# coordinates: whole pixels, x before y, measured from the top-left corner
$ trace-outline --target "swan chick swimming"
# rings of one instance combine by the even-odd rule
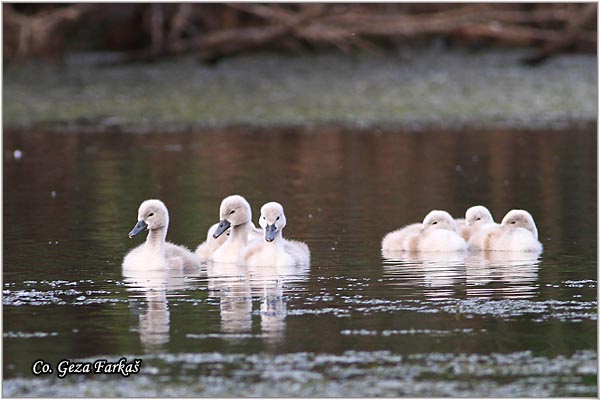
[[[541,252],[543,247],[538,238],[538,231],[533,218],[530,213],[524,210],[513,209],[507,213],[500,224],[487,224],[481,230],[469,243],[470,247],[474,249],[496,251],[512,251]]]
[[[466,219],[464,218],[455,218],[454,220],[457,227],[457,230],[460,235],[464,238],[463,232],[467,233],[468,235],[468,227],[466,223]]]
[[[220,221],[212,237],[218,239],[228,228],[232,232],[221,245],[211,254],[211,261],[222,263],[236,263],[239,259],[240,251],[248,242],[249,237],[253,237],[255,231],[255,227],[251,220],[252,216],[251,207],[245,198],[239,195],[231,195],[222,200],[220,207]]]
[[[166,241],[167,232],[169,223],[169,216],[168,211],[165,205],[161,200],[152,199],[143,201],[138,210],[138,221],[129,234],[130,238],[144,231],[149,231],[145,242],[130,251],[125,257],[123,263],[123,269],[149,270],[154,269],[179,268],[196,267],[200,264],[197,256],[186,248]]]
[[[382,250],[386,251],[403,250],[409,250],[404,248],[404,243],[408,237],[412,236],[420,231],[422,227],[422,223],[414,223],[403,227],[395,231],[393,231],[385,235],[383,239],[381,244]]]
[[[465,214],[465,219],[456,219],[458,231],[461,237],[466,241],[480,230],[482,226],[494,222],[491,212],[484,206],[479,205],[477,206],[473,206],[468,209]]]
[[[468,248],[463,238],[459,235],[455,221],[448,212],[439,210],[433,210],[423,219],[421,230],[407,238],[405,246],[407,250],[429,252],[443,252],[464,251]]]
[[[387,251],[462,251],[466,250],[466,242],[459,236],[456,224],[450,214],[445,211],[433,210],[424,218],[423,223],[414,223],[387,234],[382,241],[382,250]]]
[[[261,208],[261,214],[259,223],[264,232],[264,239],[256,239],[249,243],[242,251],[240,258],[240,262],[244,265],[252,267],[263,266],[270,266],[283,267],[309,265],[310,261],[310,250],[306,244],[298,241],[285,239],[282,235],[282,231],[286,225],[286,219],[282,205],[276,202],[271,202],[264,204]]]
[[[207,234],[206,241],[199,245],[194,253],[203,260],[209,260],[216,249],[222,245],[231,234],[230,230],[228,230],[217,238],[213,236],[219,225],[219,223],[215,223],[208,229]]]

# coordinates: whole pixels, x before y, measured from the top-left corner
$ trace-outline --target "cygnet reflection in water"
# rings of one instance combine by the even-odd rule
[[[163,350],[165,345],[170,342],[170,313],[168,301],[169,292],[193,288],[193,285],[187,280],[193,278],[192,274],[184,276],[183,269],[167,269],[146,271],[137,269],[123,269],[125,287],[130,296],[130,307],[134,313],[139,313],[139,319],[137,328],[143,348],[147,351],[153,352]],[[202,274],[198,269],[193,269],[196,275]]]
[[[209,262],[207,266],[208,290],[208,296],[219,299],[221,323],[221,332],[226,334],[235,334],[251,332],[252,324],[252,298],[248,278],[247,269],[234,263],[223,263]],[[236,336],[230,335],[231,338]]]
[[[384,275],[385,280],[394,285],[412,289],[416,286],[423,288],[424,295],[431,299],[442,300],[455,297],[460,287],[460,283],[464,276],[465,260],[466,255],[462,252],[414,252],[382,250]]]
[[[285,335],[287,309],[285,297],[285,291],[291,289],[300,281],[305,281],[310,268],[306,265],[300,265],[298,266],[260,267],[249,267],[250,281],[253,289],[253,293],[260,298],[261,329],[266,342],[271,343],[276,343],[281,341]]]
[[[225,263],[209,263],[207,270],[208,276],[209,296],[219,298],[220,302],[221,324],[221,332],[232,340],[236,340],[242,334],[252,332],[252,322],[253,300],[260,300],[259,310],[261,329],[261,337],[268,343],[276,343],[281,341],[285,336],[287,310],[286,305],[286,289],[291,289],[297,282],[306,280],[308,267],[248,267]]]
[[[535,252],[492,252],[473,252],[466,258],[466,284],[468,296],[502,298],[530,298],[536,296],[539,290],[538,277],[541,251]]]
[[[528,298],[536,296],[539,290],[538,275],[541,252],[473,252],[466,254],[442,254],[383,250],[382,254],[384,259],[384,277],[394,285],[403,287],[412,290],[415,286],[422,287],[425,295],[430,298],[449,298],[458,293],[465,293],[471,297],[481,297],[502,299],[521,298]]]

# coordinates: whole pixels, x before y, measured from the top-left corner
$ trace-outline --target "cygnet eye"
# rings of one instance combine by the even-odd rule
[[[151,213],[148,214],[148,217],[150,217],[154,215],[155,214],[151,212]]]
[[[479,218],[476,218],[476,220],[481,220],[481,217],[477,217]]]
[[[516,221],[512,221],[509,223],[514,224],[516,223]]]
[[[276,219],[277,220],[279,220],[280,219],[279,215]]]
[[[235,213],[235,210],[232,210],[230,213],[230,215]]]
[[[433,225],[437,224],[437,221],[433,221],[435,222],[432,222],[432,226]]]

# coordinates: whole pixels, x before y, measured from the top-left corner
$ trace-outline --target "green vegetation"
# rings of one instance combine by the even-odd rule
[[[42,64],[6,67],[4,75],[4,125],[11,127],[47,124],[64,128],[65,124],[73,128],[90,127],[94,130],[126,129],[147,131],[162,130],[183,130],[208,126],[337,124],[361,126],[380,125],[397,125],[408,128],[425,125],[450,126],[474,125],[537,128],[596,121],[597,87],[596,56],[574,55],[556,57],[537,67],[527,67],[518,62],[527,53],[521,50],[473,52],[424,50],[407,52],[379,54],[364,53],[348,56],[338,54],[291,56],[260,54],[227,59],[211,68],[188,58],[150,64],[135,64],[101,67],[79,58],[69,60],[61,66]]]

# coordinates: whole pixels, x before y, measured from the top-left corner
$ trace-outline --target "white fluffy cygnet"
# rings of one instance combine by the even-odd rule
[[[381,244],[382,250],[405,250],[404,245],[405,240],[414,234],[419,233],[422,227],[422,223],[414,223],[403,227],[395,231],[393,231],[385,235],[383,239]]]
[[[298,241],[285,239],[282,235],[282,231],[286,225],[286,220],[283,208],[278,202],[269,202],[262,206],[259,223],[264,232],[264,238],[252,240],[242,251],[240,258],[240,263],[251,267],[264,266],[269,266],[282,267],[308,265],[310,262],[310,252],[308,246],[304,243]]]
[[[480,231],[469,241],[470,248],[474,250],[509,251],[541,252],[543,247],[538,240],[538,232],[533,218],[530,213],[524,210],[511,210],[505,216],[500,224],[488,224],[482,227]]]
[[[162,201],[154,199],[143,201],[138,210],[138,221],[132,230],[129,234],[130,238],[146,230],[149,231],[145,243],[131,250],[125,257],[123,263],[123,269],[152,270],[170,268],[181,268],[196,267],[200,264],[197,256],[186,248],[166,241],[166,237],[169,223],[169,216],[168,211],[165,205]]]
[[[468,241],[470,237],[478,232],[481,228],[483,226],[490,223],[494,223],[492,215],[486,207],[479,205],[468,208],[465,214],[465,219],[456,219],[458,231],[461,237],[466,241]]]
[[[462,251],[466,250],[466,242],[458,234],[456,225],[453,218],[448,212],[439,210],[433,210],[427,215],[423,221],[421,231],[417,234],[413,235],[407,239],[409,250],[413,250],[433,252],[443,252]]]
[[[222,263],[234,263],[238,262],[241,249],[248,243],[248,239],[254,236],[255,229],[254,225],[251,221],[252,215],[251,208],[246,199],[238,195],[227,196],[221,203],[220,208],[220,221],[213,235],[213,238],[219,238],[228,228],[232,232],[223,243],[212,253],[211,257],[212,261]]]
[[[385,236],[382,242],[382,250],[395,250],[437,252],[462,251],[466,250],[466,242],[458,235],[456,224],[450,214],[445,211],[432,210],[425,218],[421,224],[412,224]]]
[[[217,229],[220,223],[216,223],[208,229],[207,234],[206,241],[198,246],[195,252],[198,257],[203,260],[210,260],[212,255],[214,251],[224,243],[229,236],[232,233],[228,230],[217,238],[213,236]]]

